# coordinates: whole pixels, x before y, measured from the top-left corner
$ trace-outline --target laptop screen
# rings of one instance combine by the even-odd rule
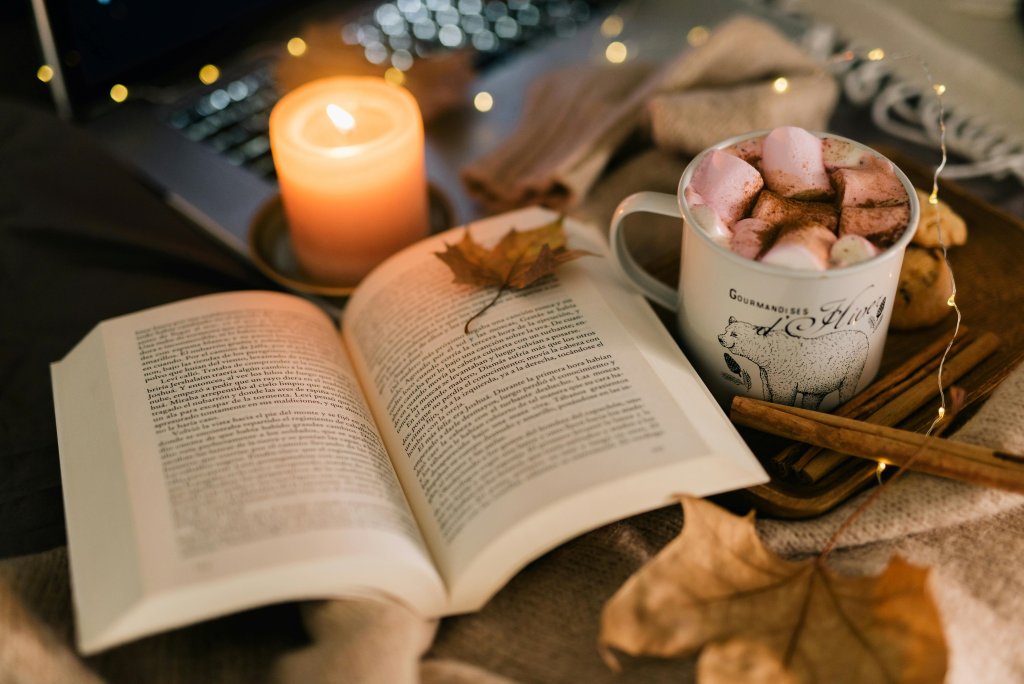
[[[63,78],[63,85],[69,102],[79,115],[87,102],[106,95],[114,84],[158,80],[161,71],[190,67],[195,59],[210,58],[210,48],[223,48],[232,41],[220,38],[235,38],[277,9],[300,4],[286,0],[33,0],[47,61],[57,61]],[[47,51],[46,19],[52,44]],[[44,6],[45,18],[40,22],[40,11]]]

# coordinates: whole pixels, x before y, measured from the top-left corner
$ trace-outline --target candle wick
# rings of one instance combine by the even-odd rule
[[[334,104],[328,104],[326,108],[326,112],[334,125],[341,134],[347,134],[352,131],[356,123],[354,117],[348,112],[342,108]]]

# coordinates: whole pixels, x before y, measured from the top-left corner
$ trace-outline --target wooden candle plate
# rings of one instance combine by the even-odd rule
[[[998,350],[957,382],[966,392],[969,405],[956,422],[962,424],[1024,357],[1024,279],[1020,275],[1024,260],[1024,222],[980,200],[952,182],[940,181],[940,197],[965,219],[968,227],[968,239],[966,245],[950,249],[950,258],[957,284],[957,301],[963,313],[963,324],[977,332],[992,331],[1003,340]],[[762,515],[786,518],[805,518],[826,512],[875,481],[876,463],[857,459],[851,459],[813,484],[803,484],[792,478],[781,479],[774,476],[771,482],[725,496],[723,502],[735,508],[755,507]],[[878,377],[883,376],[954,327],[955,317],[951,314],[945,321],[931,328],[908,332],[890,331]],[[903,170],[915,186],[930,191],[932,174],[930,169],[891,150],[879,150]],[[741,433],[754,452],[766,464],[787,442],[778,438],[742,428]],[[899,424],[902,429],[923,430],[936,415],[939,404],[937,397]],[[652,273],[674,286],[679,273],[679,258],[675,256],[648,265]],[[666,312],[659,312],[670,329],[674,329],[674,317]]]

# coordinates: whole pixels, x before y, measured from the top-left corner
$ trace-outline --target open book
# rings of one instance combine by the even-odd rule
[[[288,600],[367,596],[395,598],[429,617],[477,610],[519,569],[555,545],[604,523],[668,504],[674,492],[707,495],[764,482],[767,476],[646,302],[616,275],[608,258],[586,257],[563,266],[525,290],[506,292],[466,336],[462,326],[495,292],[452,283],[452,272],[433,254],[462,236],[459,228],[412,246],[388,260],[365,279],[347,305],[340,336],[329,317],[304,299],[274,292],[239,292],[201,297],[105,321],[52,369],[79,648],[87,654],[148,634],[255,606]],[[474,238],[493,243],[512,226],[529,230],[555,218],[550,212],[531,208],[473,224]],[[566,220],[569,246],[607,255],[606,242],[595,229]]]

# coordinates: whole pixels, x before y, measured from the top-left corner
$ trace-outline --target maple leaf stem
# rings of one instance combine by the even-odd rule
[[[838,542],[840,538],[859,516],[900,477],[915,464],[920,456],[944,431],[953,421],[963,404],[965,393],[960,387],[953,387],[950,391],[952,402],[951,410],[945,414],[945,421],[940,425],[933,432],[887,482],[876,489],[840,526],[824,547],[815,564],[817,568],[823,567],[825,561]],[[934,428],[937,422],[932,424]]]
[[[509,286],[507,282],[504,282],[499,288],[493,299],[467,321],[464,327],[464,333],[468,336],[470,333],[469,327],[472,322],[481,316],[498,301],[501,295]]]
[[[469,327],[472,322],[481,316],[498,301],[501,295],[509,286],[514,272],[523,258],[523,254],[520,254],[509,269],[494,298],[479,311],[467,321],[464,327],[464,334],[469,335],[470,333]]]

